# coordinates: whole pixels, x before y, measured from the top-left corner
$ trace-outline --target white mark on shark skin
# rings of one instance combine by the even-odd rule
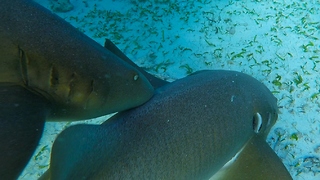
[[[233,95],[231,97],[231,102],[233,102],[235,97],[237,96]]]
[[[235,95],[232,95],[231,98],[231,102],[233,102],[235,97]],[[231,82],[233,83],[236,82],[232,80]],[[236,76],[237,76],[237,75],[236,74]]]
[[[270,116],[268,116],[267,127],[271,126],[270,125],[271,121],[272,116],[271,118],[271,113],[267,114]]]
[[[139,79],[139,75],[134,75],[133,80],[135,81]]]
[[[244,145],[240,150],[240,151],[237,152],[234,157],[233,157],[220,169],[223,169],[233,164],[237,159],[239,155],[243,150],[245,147]]]

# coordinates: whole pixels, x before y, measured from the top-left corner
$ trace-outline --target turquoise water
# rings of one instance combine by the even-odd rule
[[[193,72],[204,69],[217,69],[236,70],[249,74],[264,83],[274,94],[278,99],[280,110],[278,121],[268,136],[268,142],[282,160],[294,179],[319,179],[320,165],[320,136],[319,101],[320,39],[320,1],[314,1],[234,1],[212,1],[208,0],[188,1],[155,1],[147,0],[143,1],[125,0],[116,1],[106,0],[72,1],[73,9],[67,12],[55,12],[87,35],[103,45],[105,38],[111,39],[127,56],[140,66],[156,76],[171,81],[184,77]],[[70,123],[47,123],[45,131],[39,147],[28,167],[22,175],[20,179],[35,179],[47,169],[51,145],[56,135],[64,128],[70,125]],[[37,1],[52,11],[52,4],[48,1]],[[99,123],[107,118],[103,117],[86,123]]]

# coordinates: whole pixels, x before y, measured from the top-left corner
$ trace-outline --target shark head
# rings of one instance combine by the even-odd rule
[[[118,63],[111,63],[114,70],[108,71],[100,67],[92,68],[95,71],[91,72],[78,66],[72,70],[62,67],[56,69],[54,74],[52,70],[46,72],[51,72],[49,79],[49,82],[43,81],[39,81],[38,76],[31,76],[29,83],[30,86],[51,101],[52,107],[49,117],[49,120],[78,120],[92,118],[119,111],[125,110],[142,104],[152,97],[153,93],[153,88],[144,75],[134,68],[121,61]],[[39,83],[32,83],[32,77],[38,79],[34,81]],[[38,82],[42,82],[43,87],[36,88],[42,84]],[[97,66],[101,66],[99,62]]]
[[[15,1],[3,4],[0,10],[3,12],[1,16],[0,38],[3,43],[0,46],[0,83],[6,83],[23,86],[28,90],[34,93],[44,97],[50,102],[51,106],[48,120],[81,120],[100,116],[114,112],[121,111],[138,106],[150,99],[153,94],[153,88],[145,76],[134,67],[121,59],[116,55],[85,35],[81,32],[59,17],[43,7],[31,1]],[[22,6],[25,11],[20,11]]]

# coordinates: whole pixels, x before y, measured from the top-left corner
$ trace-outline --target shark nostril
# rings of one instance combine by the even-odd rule
[[[262,127],[262,119],[261,115],[257,112],[253,117],[253,129],[255,133],[259,133]]]

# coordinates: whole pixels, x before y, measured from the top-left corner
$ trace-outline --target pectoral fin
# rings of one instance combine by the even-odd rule
[[[108,151],[101,151],[100,145],[101,143],[101,138],[107,142],[108,146],[114,143],[117,143],[119,139],[117,139],[113,142],[108,143],[111,137],[105,136],[106,137],[101,136],[102,126],[94,125],[79,124],[69,127],[60,133],[57,137],[52,147],[50,163],[50,167],[38,180],[63,179],[95,179],[91,177],[95,175],[93,172],[98,173],[101,165],[104,161],[100,160],[107,156],[103,156],[112,152],[116,152],[122,149],[109,148],[110,152]]]
[[[234,162],[224,167],[215,174],[210,180],[251,180],[255,179],[264,180],[290,180],[292,179],[290,175],[278,156],[276,154],[265,141],[262,137],[258,136],[253,136],[248,142],[243,149],[238,155]]]
[[[47,112],[47,103],[42,97],[38,96],[19,86],[9,86],[0,84],[0,163],[0,179],[16,179],[19,175],[29,160],[37,146],[42,133]]]

